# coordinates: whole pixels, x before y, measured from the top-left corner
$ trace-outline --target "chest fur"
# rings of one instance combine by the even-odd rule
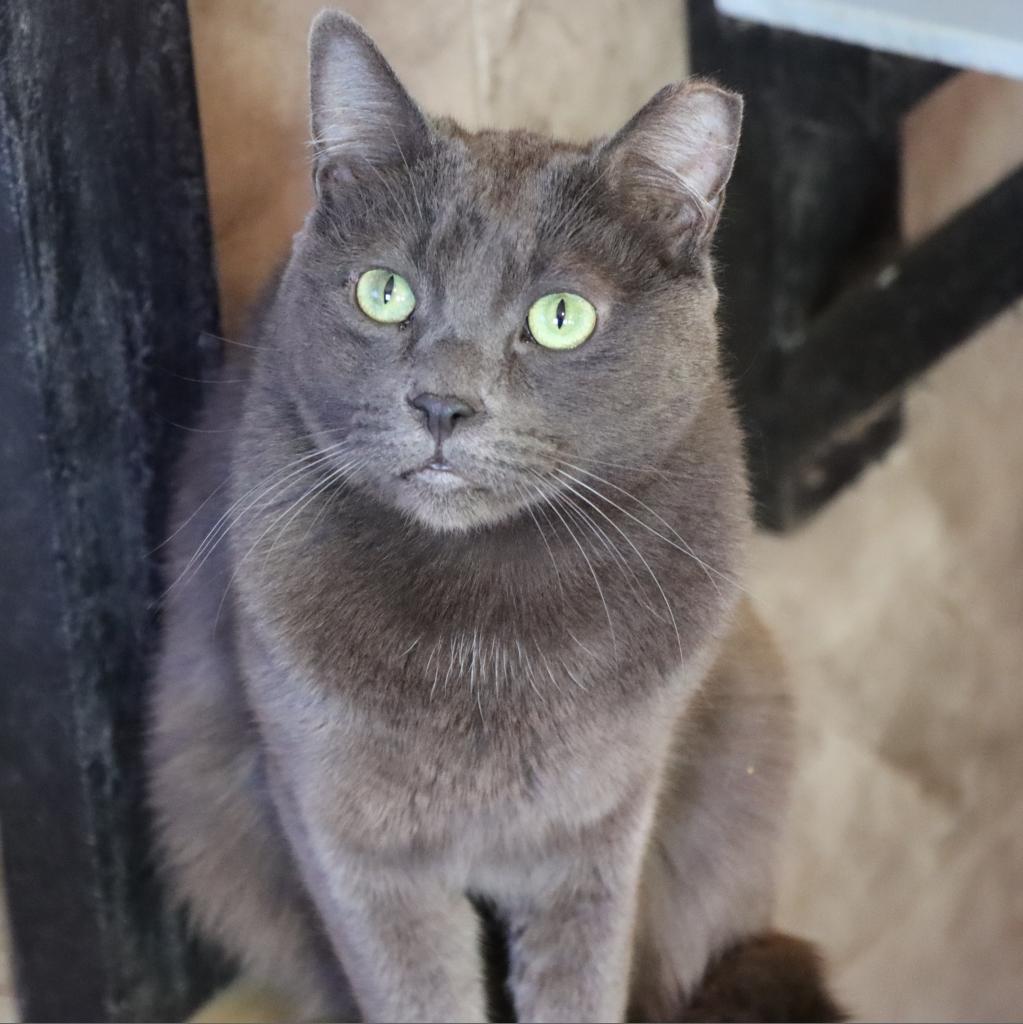
[[[380,666],[351,661],[339,664],[329,685],[281,662],[280,652],[250,659],[246,670],[273,758],[286,763],[305,808],[350,848],[375,856],[481,862],[556,843],[565,830],[577,831],[611,812],[638,782],[654,770],[681,705],[682,683],[624,700],[597,687],[590,691],[585,654],[574,662],[539,658],[541,667],[477,637],[475,657],[468,641],[455,637],[449,645],[408,654],[398,683]],[[375,686],[376,700],[366,697]]]

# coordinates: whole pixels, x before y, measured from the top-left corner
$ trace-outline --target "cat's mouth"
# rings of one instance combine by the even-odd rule
[[[394,490],[389,493],[390,500],[402,511],[409,513],[423,524],[440,532],[457,533],[493,524],[514,514],[517,508],[516,500],[508,500],[499,478],[491,480],[487,477],[487,459],[465,458],[470,467],[464,469],[462,462],[449,460],[444,452],[435,450],[431,457],[403,471],[396,471],[391,479]]]
[[[436,455],[424,463],[400,474],[401,479],[421,483],[436,489],[445,490],[484,489],[470,480],[444,457]]]

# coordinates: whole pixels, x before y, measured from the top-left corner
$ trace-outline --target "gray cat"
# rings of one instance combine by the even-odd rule
[[[699,1004],[699,981],[770,921],[772,856],[784,802],[791,736],[781,671],[737,584],[750,523],[740,435],[721,371],[714,320],[717,297],[707,254],[740,135],[741,99],[704,81],[665,87],[613,137],[578,147],[524,132],[469,132],[422,115],[370,40],[347,16],[326,11],[311,32],[312,100],[317,201],[255,326],[250,380],[213,388],[202,429],[183,461],[149,752],[161,853],[172,882],[202,930],[236,954],[248,970],[291,994],[302,1017],[388,1021],[482,1021],[487,1013],[476,899],[487,902],[508,940],[507,983],[519,1020],[536,1021],[667,1019]]]

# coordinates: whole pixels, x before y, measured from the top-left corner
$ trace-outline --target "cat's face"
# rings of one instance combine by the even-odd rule
[[[314,127],[319,148],[318,205],[299,239],[284,283],[291,387],[302,416],[321,449],[335,443],[353,482],[414,519],[438,530],[461,530],[497,522],[529,506],[531,514],[561,515],[551,496],[568,487],[584,502],[591,483],[653,468],[678,444],[717,374],[713,321],[715,298],[705,251],[734,152],[738,102],[713,87],[665,90],[611,141],[577,149],[524,133],[465,134],[453,126],[427,124],[366,38],[345,18],[334,15],[320,21],[312,36]]]

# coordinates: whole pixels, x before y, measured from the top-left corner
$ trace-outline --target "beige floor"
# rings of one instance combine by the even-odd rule
[[[836,984],[856,1013],[875,1020],[1021,1020],[1023,1014],[1023,720],[1023,309],[1020,303],[927,375],[908,393],[906,439],[882,462],[798,534],[781,539],[762,537],[756,545],[752,578],[759,604],[788,653],[803,712],[804,749],[782,874],[780,920],[820,941],[834,964]],[[909,239],[920,236],[1023,160],[1023,83],[965,74],[942,88],[909,116],[903,136],[903,230]]]
[[[780,540],[763,536],[756,545],[752,587],[793,666],[804,720],[804,749],[782,874],[781,921],[820,941],[834,964],[837,986],[856,1013],[877,1020],[1019,1020],[1023,1012],[1023,749],[1019,739],[1023,718],[1023,422],[1020,387],[1023,371],[1023,308],[1017,308],[926,378],[909,396],[907,439],[891,456],[798,535]]]
[[[919,382],[907,397],[907,436],[886,459],[795,535],[757,539],[749,586],[788,654],[801,703],[804,747],[781,870],[779,918],[783,925],[817,939],[830,959],[837,988],[856,1015],[869,1020],[1007,1020],[1023,1018],[1023,553],[1023,307],[1016,307]],[[677,0],[457,0],[412,5],[404,0],[359,0],[347,6],[365,22],[425,106],[477,123],[522,124],[579,136],[607,132],[683,65],[683,30]],[[235,330],[254,289],[286,245],[307,201],[303,49],[308,17],[321,0],[195,0],[191,3],[226,322]],[[906,232],[914,238],[1021,158],[1021,86],[975,77],[961,81],[912,119],[907,129]],[[0,977],[0,1020],[9,993]]]

